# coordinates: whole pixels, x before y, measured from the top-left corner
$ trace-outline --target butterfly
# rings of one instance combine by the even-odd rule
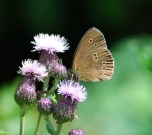
[[[113,57],[111,53],[108,49],[106,43],[103,33],[99,30],[97,28],[93,27],[86,32],[80,41],[76,50],[75,55],[74,53],[74,58],[72,66],[72,70],[73,72],[78,74],[78,79],[82,81],[92,81],[94,82],[102,80],[107,80],[111,79],[114,69],[114,61]]]

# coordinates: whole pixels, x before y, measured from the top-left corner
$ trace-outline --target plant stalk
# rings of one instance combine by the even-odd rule
[[[57,128],[56,133],[55,135],[60,135],[60,132],[63,124],[57,124]]]
[[[39,112],[39,115],[38,120],[35,132],[35,135],[38,135],[39,131],[40,123],[42,116]]]
[[[24,130],[25,116],[25,110],[24,106],[21,106],[20,109],[20,135],[24,135]]]

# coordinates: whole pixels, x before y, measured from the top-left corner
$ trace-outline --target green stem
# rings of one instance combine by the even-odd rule
[[[56,133],[55,135],[60,135],[60,132],[63,124],[57,124],[57,128]]]
[[[20,135],[24,135],[24,130],[25,116],[25,110],[24,106],[21,106],[20,109]]]
[[[47,76],[49,77],[44,78],[43,89],[43,90],[47,90],[50,78],[50,75]]]
[[[44,78],[43,89],[43,90],[47,90],[50,78],[50,75],[47,76],[49,77]],[[42,117],[41,113],[39,113],[38,121],[37,124],[35,132],[35,135],[38,135],[39,131],[40,122]]]
[[[53,85],[48,94],[49,97],[51,94],[54,94],[55,89],[56,91],[57,85],[61,79],[61,78],[56,77],[55,80],[54,84]]]
[[[35,135],[38,135],[40,123],[42,116],[39,112],[39,115],[38,120],[35,132]]]
[[[55,135],[55,131],[52,125],[51,121],[50,121],[48,116],[45,117],[45,118],[47,125],[47,129],[49,132],[50,133],[53,135]]]

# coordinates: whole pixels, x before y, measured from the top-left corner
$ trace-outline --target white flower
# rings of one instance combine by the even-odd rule
[[[19,67],[19,69],[18,73],[19,73],[26,76],[32,76],[40,81],[43,81],[44,77],[45,77],[49,74],[48,73],[45,66],[40,63],[36,60],[32,61],[34,60],[29,59],[27,60],[22,61],[22,67]]]
[[[34,48],[33,52],[34,51],[39,51],[44,50],[48,52],[53,54],[55,52],[65,52],[63,51],[68,50],[69,47],[67,41],[64,37],[60,37],[60,35],[55,35],[51,34],[51,35],[40,33],[40,34],[35,36],[34,39],[35,41],[30,42],[35,45]]]

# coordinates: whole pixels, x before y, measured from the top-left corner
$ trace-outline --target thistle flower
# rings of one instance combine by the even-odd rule
[[[73,120],[75,116],[74,112],[75,106],[75,102],[72,102],[70,97],[67,97],[63,96],[57,103],[54,108],[53,112],[53,116],[54,118],[57,122],[58,123],[62,124],[63,123],[68,122]]]
[[[48,53],[52,53],[52,54],[56,52],[65,52],[63,51],[68,50],[69,47],[67,41],[64,37],[60,37],[60,35],[55,35],[51,34],[51,35],[40,33],[40,34],[35,36],[34,39],[35,41],[30,42],[35,45],[34,48],[33,52],[34,51],[42,51],[44,50],[48,52]]]
[[[67,97],[69,96],[72,100],[73,102],[74,100],[78,102],[82,102],[82,101],[86,100],[87,96],[87,91],[86,93],[85,87],[81,86],[79,83],[72,80],[62,80],[64,81],[60,81],[60,82],[57,86],[58,90],[58,94],[65,95],[63,96]]]
[[[51,114],[53,110],[53,105],[49,98],[41,98],[38,102],[38,109],[40,113],[47,115],[47,114]]]
[[[23,61],[22,62],[22,67],[19,67],[19,69],[18,73],[23,75],[25,76],[29,76],[39,80],[39,81],[43,81],[44,77],[46,77],[48,74],[45,66],[40,63],[36,60],[32,61],[34,60],[28,59]]]
[[[53,112],[53,116],[56,121],[57,119],[57,123],[64,123],[70,121],[72,121],[73,120],[75,116],[75,112],[74,112],[77,106],[77,103],[80,102],[84,101],[86,98],[87,94],[84,87],[79,84],[78,82],[74,82],[73,80],[64,80],[60,82],[58,86],[57,84],[58,91],[58,94],[64,95],[62,97],[57,103],[54,108]]]
[[[70,135],[85,135],[84,131],[81,129],[75,128],[77,129],[73,129],[67,134]]]
[[[29,105],[33,103],[34,103],[35,99],[36,100],[35,83],[33,79],[34,78],[29,77],[25,77],[18,86],[15,93],[14,98],[17,103],[17,104],[22,105]]]

